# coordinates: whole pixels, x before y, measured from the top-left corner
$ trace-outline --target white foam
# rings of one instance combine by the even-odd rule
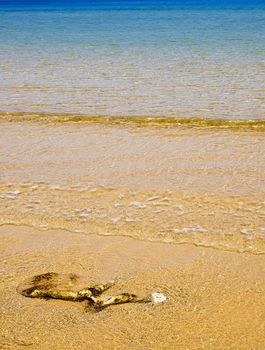
[[[207,232],[207,230],[203,228],[199,225],[197,225],[193,227],[185,227],[181,229],[177,229],[179,228],[173,230],[174,233],[198,233]]]

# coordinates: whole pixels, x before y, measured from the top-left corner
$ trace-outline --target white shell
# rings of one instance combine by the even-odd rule
[[[167,298],[166,297],[164,294],[160,293],[153,293],[151,294],[152,302],[155,303],[161,303],[165,302]]]

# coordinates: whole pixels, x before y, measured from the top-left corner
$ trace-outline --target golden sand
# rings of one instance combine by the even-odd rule
[[[265,297],[265,135],[262,131],[262,122],[257,129],[246,125],[241,128],[212,127],[208,125],[169,125],[165,128],[146,123],[144,128],[128,123],[90,123],[54,122],[40,119],[23,121],[23,115],[10,114],[1,118],[0,159],[1,172],[0,187],[1,310],[1,349],[133,349],[139,350],[172,349],[265,349],[264,323]],[[80,288],[117,278],[118,282],[111,290],[111,294],[126,292],[144,296],[154,292],[166,294],[167,301],[161,305],[128,304],[113,306],[99,313],[85,311],[82,303],[25,298],[16,291],[17,286],[28,277],[47,272],[56,272],[60,274],[74,273],[81,276]]]
[[[30,349],[169,349],[264,349],[265,343],[264,309],[265,305],[265,270],[264,257],[246,254],[230,253],[185,245],[173,246],[169,244],[140,242],[124,237],[105,237],[78,235],[58,230],[44,232],[24,227],[4,226],[0,228],[1,238],[1,263],[3,267],[1,282],[1,349],[20,349],[26,347]],[[119,278],[117,283],[111,290],[112,294],[126,291],[144,295],[153,292],[163,292],[167,297],[167,301],[161,305],[143,304],[127,304],[110,307],[98,313],[84,311],[83,303],[75,303],[56,300],[45,300],[25,298],[16,292],[16,288],[25,278],[49,271],[64,273],[74,272],[82,277],[81,286],[108,280],[112,278]]]

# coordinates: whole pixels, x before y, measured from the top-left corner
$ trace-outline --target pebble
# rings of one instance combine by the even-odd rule
[[[159,293],[155,292],[157,293],[153,293],[152,292],[151,297],[152,302],[156,304],[165,302],[167,298],[166,297],[164,294],[160,293]]]

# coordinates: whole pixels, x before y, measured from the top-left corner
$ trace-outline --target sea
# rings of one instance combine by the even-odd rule
[[[226,1],[170,0],[72,1],[26,1],[0,0],[0,112],[74,113],[89,116],[155,116],[185,118],[236,119],[265,119],[265,1]]]

